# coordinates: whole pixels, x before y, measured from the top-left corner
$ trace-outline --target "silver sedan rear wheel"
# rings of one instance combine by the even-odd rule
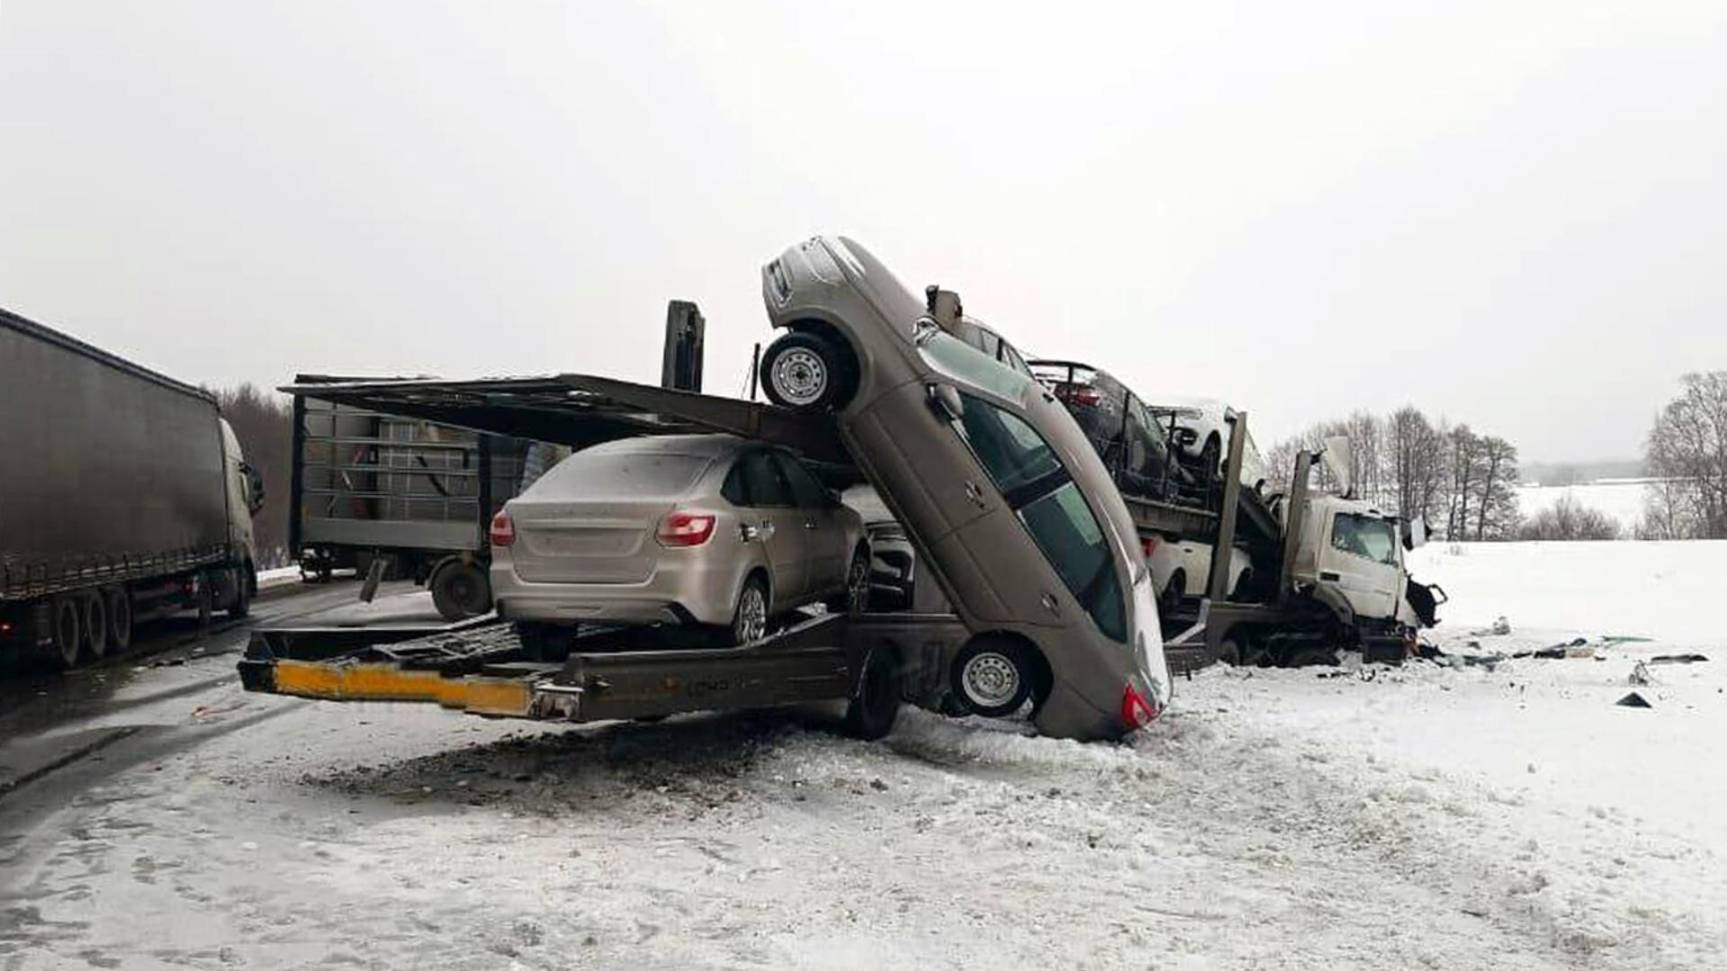
[[[739,596],[731,628],[732,644],[740,646],[757,642],[765,638],[767,627],[767,599],[765,587],[759,578],[752,577],[745,584]]]

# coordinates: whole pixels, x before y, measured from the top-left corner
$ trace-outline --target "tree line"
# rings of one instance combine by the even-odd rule
[[[1517,448],[1503,438],[1476,432],[1469,425],[1435,421],[1413,406],[1406,406],[1383,416],[1360,410],[1343,419],[1321,422],[1273,447],[1266,456],[1273,474],[1292,468],[1297,450],[1319,451],[1328,437],[1343,436],[1350,441],[1349,477],[1354,496],[1406,518],[1423,518],[1435,534],[1451,540],[1501,540],[1517,538],[1522,525],[1516,490],[1519,480]],[[1340,485],[1322,464],[1315,467],[1312,486],[1335,491]]]

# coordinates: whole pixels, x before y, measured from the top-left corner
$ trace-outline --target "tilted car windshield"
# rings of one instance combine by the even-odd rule
[[[1126,641],[1125,606],[1111,551],[1099,522],[1049,444],[1026,421],[982,399],[962,392],[963,410],[958,426],[977,458],[1075,598],[1105,635],[1118,641]]]
[[[1334,548],[1386,564],[1395,564],[1397,560],[1397,538],[1392,523],[1386,520],[1358,514],[1338,513],[1334,520],[1332,542]]]

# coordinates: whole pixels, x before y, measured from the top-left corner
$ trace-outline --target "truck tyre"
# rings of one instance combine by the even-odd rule
[[[856,695],[849,701],[844,718],[844,733],[859,739],[873,741],[886,736],[893,728],[901,702],[900,688],[893,658],[890,652],[876,649],[866,659]]]
[[[243,619],[249,615],[251,595],[250,580],[250,571],[246,566],[235,567],[235,586],[234,597],[227,609],[228,616],[233,619]]]
[[[972,640],[955,656],[950,673],[953,688],[962,704],[973,713],[985,717],[1004,717],[1018,711],[1031,696],[1036,676],[1027,651],[1018,642],[998,637],[983,637]]]
[[[214,609],[212,580],[208,571],[201,571],[196,576],[197,588],[196,599],[197,621],[200,629],[207,628],[210,624]]]
[[[99,661],[107,655],[109,644],[108,634],[109,628],[105,600],[99,591],[89,591],[81,595],[83,612],[81,617],[83,638],[89,661]]]
[[[75,667],[79,661],[81,642],[82,611],[76,597],[61,595],[52,602],[52,661],[63,670]]]
[[[759,374],[764,393],[773,404],[803,412],[816,412],[844,407],[854,391],[856,382],[855,367],[848,354],[827,338],[809,331],[792,331],[775,340],[763,353]]]
[[[104,587],[102,592],[107,608],[108,634],[111,650],[117,654],[128,650],[132,642],[133,622],[130,596],[123,586]]]
[[[435,607],[444,619],[454,622],[483,614],[491,609],[491,594],[486,576],[476,564],[465,560],[453,560],[438,568],[431,578],[430,585]]]

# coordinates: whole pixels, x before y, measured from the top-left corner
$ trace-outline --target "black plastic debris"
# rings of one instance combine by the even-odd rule
[[[1629,693],[1617,701],[1615,705],[1620,706],[1636,708],[1653,708],[1652,704],[1639,693],[1634,691]]]
[[[1708,661],[1707,656],[1696,653],[1688,653],[1686,654],[1658,655],[1653,657],[1648,661],[1652,664],[1685,664]]]

